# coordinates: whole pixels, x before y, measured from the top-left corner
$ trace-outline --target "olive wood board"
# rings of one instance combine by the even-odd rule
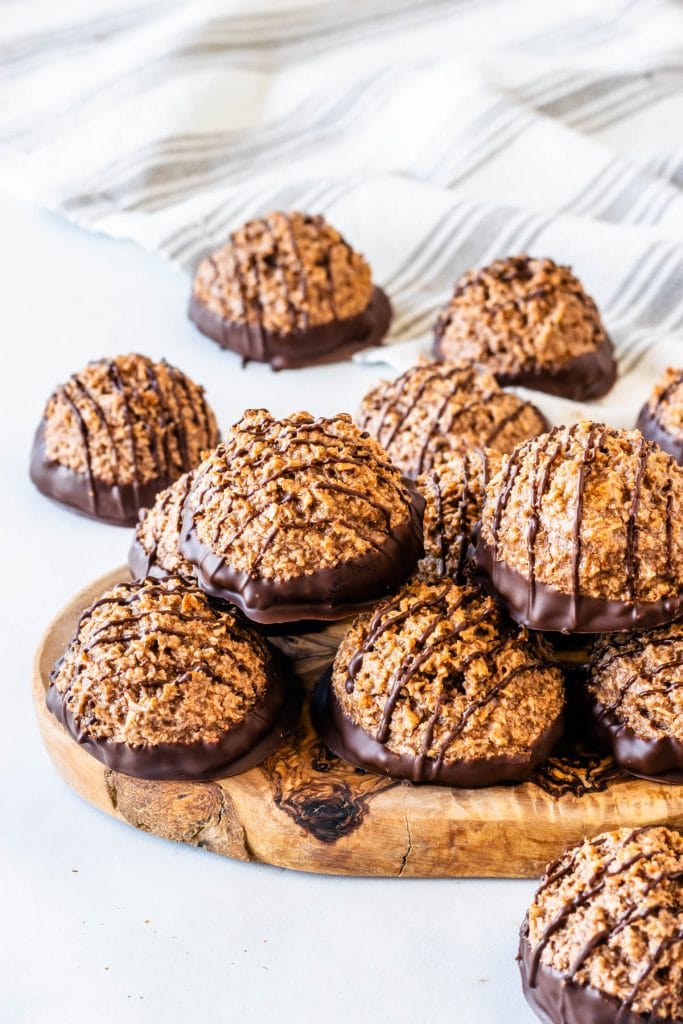
[[[75,596],[49,625],[35,656],[33,689],[36,711],[45,746],[60,775],[80,796],[113,817],[142,830],[243,861],[255,861],[310,872],[363,876],[449,877],[535,877],[568,846],[581,837],[617,827],[656,823],[683,826],[683,788],[635,779],[621,773],[609,758],[575,752],[550,758],[527,783],[476,790],[453,789],[399,782],[355,769],[331,754],[311,729],[306,700],[297,731],[261,765],[238,776],[210,782],[143,781],[108,769],[84,750],[46,709],[45,698],[52,666],[74,634],[79,613],[106,589],[131,576],[123,567],[104,575]],[[294,670],[308,691],[332,659],[345,625],[337,623],[315,633],[273,641],[291,658]]]

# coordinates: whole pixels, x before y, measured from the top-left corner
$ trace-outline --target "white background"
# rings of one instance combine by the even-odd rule
[[[125,560],[131,531],[90,522],[54,505],[34,491],[27,474],[32,435],[51,389],[90,359],[135,350],[171,361],[205,385],[223,431],[248,406],[267,406],[280,415],[302,407],[321,414],[353,409],[380,370],[348,364],[277,375],[261,365],[241,370],[238,361],[196,333],[185,317],[189,280],[135,246],[92,236],[0,195],[0,335],[2,378],[0,417],[2,580],[0,626],[2,631],[4,715],[0,753],[0,1021],[37,1024],[180,1021],[257,1022],[447,1022],[451,1024],[529,1024],[535,1019],[524,1003],[514,962],[518,928],[535,886],[531,882],[480,880],[373,880],[318,877],[229,860],[142,834],[99,813],[72,794],[56,775],[41,746],[30,698],[31,655],[47,622],[77,589]]]

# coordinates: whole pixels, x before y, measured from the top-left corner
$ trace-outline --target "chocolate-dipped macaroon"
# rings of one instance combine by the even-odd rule
[[[446,579],[431,582],[411,581],[394,597],[355,621],[342,640],[334,665],[318,683],[313,704],[314,723],[327,747],[352,764],[384,775],[423,783],[475,787],[527,779],[535,766],[546,758],[561,734],[564,699],[563,676],[552,662],[545,642],[505,620],[497,604],[475,587],[461,587]]]
[[[572,633],[590,633],[644,628],[672,621],[683,613],[683,471],[669,455],[637,433],[583,420],[573,426],[557,428],[516,448],[488,486],[475,559],[483,583],[499,596],[514,619],[534,629]]]
[[[401,585],[423,553],[421,519],[423,501],[373,439],[360,431],[346,414],[327,419],[300,412],[278,420],[266,410],[248,410],[229,432],[225,441],[199,466],[185,504],[180,552],[195,568],[201,588],[236,605],[252,620],[267,624],[308,620],[336,620],[369,606]]]
[[[76,635],[53,670],[47,697],[48,708],[87,751],[110,768],[129,775],[152,779],[206,779],[234,775],[261,762],[279,743],[296,710],[295,701],[264,640],[235,610],[213,606],[192,580],[175,576],[157,580],[149,578],[111,588],[81,614]]]
[[[525,996],[539,1019],[548,1024],[680,1024],[683,1020],[683,837],[679,831],[656,825],[632,829],[624,828],[584,840],[547,868],[521,930],[519,962]]]
[[[487,483],[500,469],[503,455],[491,449],[474,449],[463,455],[456,455],[417,479],[416,484],[425,501],[423,524],[425,555],[418,567],[420,575],[425,578],[446,576],[463,583],[475,528],[480,521]]]
[[[683,783],[683,621],[640,633],[603,635],[595,640],[587,683],[589,709],[595,735],[607,745],[619,765],[634,774],[663,781]]]
[[[56,389],[48,401],[34,441],[30,471],[32,481],[42,493],[85,515],[117,525],[134,526],[140,508],[153,504],[155,495],[198,464],[204,451],[215,446],[219,440],[215,417],[205,399],[203,389],[166,361],[156,363],[144,355],[132,354],[93,362]]]
[[[660,445],[663,449],[674,457],[679,464],[683,465],[683,369],[668,368],[640,412],[637,425],[644,436]]]
[[[171,486],[158,493],[152,507],[141,510],[128,556],[128,565],[135,579],[150,576],[159,578],[168,575],[177,574],[192,577],[194,573],[193,566],[180,554],[179,543],[181,534],[183,507],[194,477],[194,470],[184,474]]]
[[[455,454],[462,454],[474,447],[488,447],[501,452],[510,452],[517,444],[546,430],[549,424],[535,406],[500,388],[491,375],[477,373],[474,368],[423,361],[393,381],[382,382],[364,396],[357,418],[359,425],[375,437],[406,475],[413,478],[448,460]]]
[[[535,259],[523,255],[499,260],[484,268],[468,272],[457,282],[452,298],[439,317],[435,332],[435,352],[438,358],[471,363],[494,374],[499,383],[525,386],[575,400],[587,401],[603,397],[615,382],[617,369],[612,345],[602,323],[596,306],[568,267],[558,265],[549,259]]]
[[[384,292],[373,283],[370,266],[321,215],[276,212],[248,222],[231,235],[227,243],[200,262],[195,277],[189,315],[199,329],[222,347],[235,351],[246,360],[268,362],[277,370],[339,360],[362,348],[378,344],[387,331],[391,317],[391,306]]]

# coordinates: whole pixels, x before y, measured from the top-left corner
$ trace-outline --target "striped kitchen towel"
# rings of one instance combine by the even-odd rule
[[[199,257],[245,219],[280,207],[324,212],[368,258],[395,305],[391,344],[360,356],[404,367],[427,342],[437,313],[463,269],[521,250],[570,263],[598,301],[618,350],[622,379],[610,402],[611,420],[632,423],[634,394],[667,362],[683,360],[683,6],[675,0],[347,0],[60,0],[4,0],[0,28],[0,186],[48,206],[93,231],[134,239],[190,272]],[[576,416],[560,403],[555,415]]]

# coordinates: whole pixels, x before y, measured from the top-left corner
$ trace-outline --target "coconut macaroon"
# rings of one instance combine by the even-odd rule
[[[448,576],[459,582],[463,581],[474,531],[480,521],[487,483],[500,470],[502,455],[490,449],[473,449],[464,455],[457,455],[417,479],[416,484],[425,501],[423,524],[425,555],[418,567],[420,575],[426,578]]]
[[[402,478],[375,440],[360,431],[346,414],[322,419],[301,411],[279,420],[265,410],[248,410],[229,432],[226,440],[199,466],[185,504],[180,551],[195,568],[201,588],[236,604],[253,620],[265,623],[341,618],[366,607],[397,588],[414,569],[422,552],[422,498]]]
[[[603,632],[656,626],[676,619],[683,609],[683,471],[668,454],[636,432],[620,430],[586,420],[569,427],[557,428],[516,448],[487,488],[475,560],[483,582],[499,596],[515,620],[535,629],[566,632]]]
[[[81,614],[76,634],[52,672],[47,698],[48,708],[87,751],[111,768],[133,776],[156,779],[196,779],[230,776],[259,763],[280,743],[294,701],[265,641],[234,610],[213,606],[192,580],[171,576],[162,580],[146,579],[112,587]]]
[[[173,574],[193,576],[193,568],[181,554],[179,548],[184,503],[191,487],[194,475],[193,471],[182,475],[172,486],[157,494],[153,507],[141,510],[128,556],[128,564],[135,579],[147,576],[160,577]]]
[[[608,392],[616,380],[616,364],[612,347],[594,302],[568,267],[558,265],[549,259],[535,259],[522,255],[499,260],[486,267],[466,273],[456,284],[453,296],[439,317],[435,333],[435,352],[438,358],[470,363],[495,375],[499,383],[521,385],[573,399],[585,401],[600,398]]]
[[[683,464],[683,369],[668,368],[653,390],[651,395],[639,414],[637,425],[645,437],[653,441],[674,457],[679,464]]]
[[[370,266],[321,215],[275,212],[248,222],[232,234],[226,243],[200,262],[195,277],[189,315],[201,331],[223,346],[240,354],[244,360],[270,362],[274,369],[293,368],[347,357],[353,351],[378,343],[387,331],[392,311],[385,293],[373,283]]]
[[[516,628],[503,617],[496,602],[472,586],[462,587],[449,580],[427,582],[412,580],[393,598],[356,620],[345,635],[332,668],[319,682],[314,699],[314,723],[327,746],[351,764],[386,775],[418,782],[474,787],[526,779],[536,765],[545,759],[561,734],[565,683],[544,641]]]
[[[632,773],[664,781],[683,782],[683,622],[679,621],[653,630],[626,634],[606,634],[597,638],[594,644],[586,686],[595,735],[607,745],[619,765]]]
[[[156,494],[198,464],[204,451],[218,444],[216,420],[205,399],[203,389],[165,361],[157,363],[145,356],[134,354],[94,361],[55,390],[46,405],[34,442],[31,460],[31,479],[42,493],[88,516],[119,525],[134,525],[140,508],[151,505]]]
[[[584,1021],[605,1024],[678,1024],[683,1018],[683,836],[678,831],[655,825],[633,829],[624,828],[584,840],[547,868],[521,930],[519,961],[525,997],[541,1020],[550,1024],[580,1024]]]
[[[366,394],[356,418],[359,425],[377,439],[389,454],[393,462],[408,476],[414,478],[440,464],[475,447],[487,447],[506,453],[523,441],[548,429],[547,421],[535,406],[500,388],[491,375],[478,373],[470,367],[423,361],[393,381],[381,383]]]

